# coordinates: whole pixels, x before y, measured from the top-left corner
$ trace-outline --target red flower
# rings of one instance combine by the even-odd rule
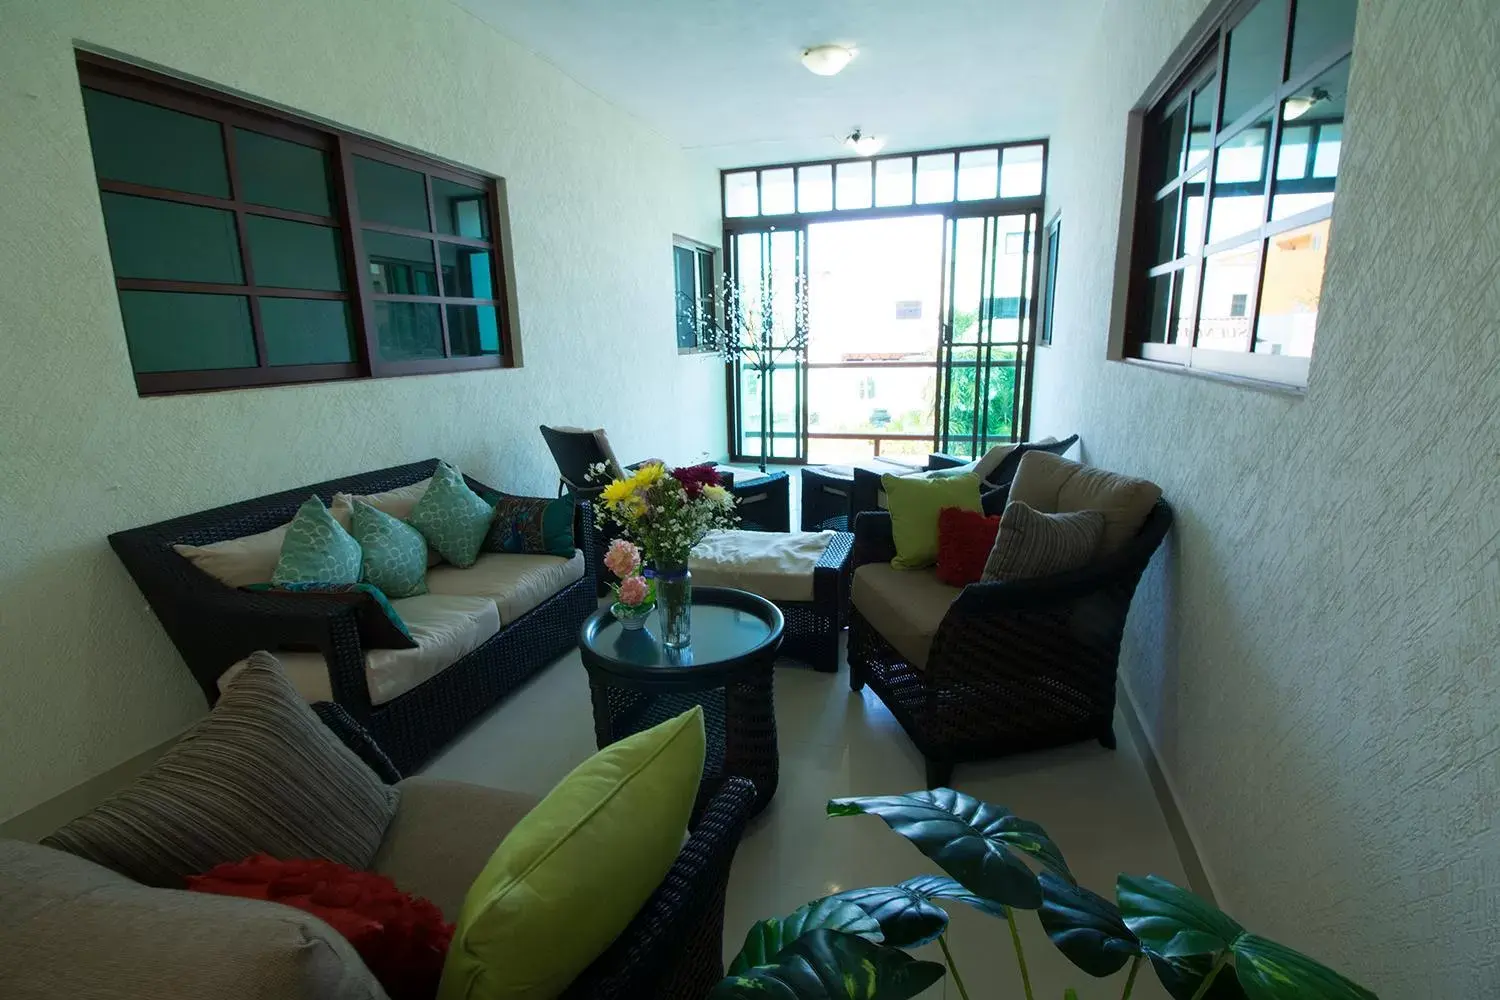
[[[270,901],[297,908],[320,918],[349,940],[393,1000],[430,1000],[435,996],[453,931],[433,902],[400,891],[388,877],[323,860],[281,860],[260,853],[240,862],[222,864],[201,875],[188,877],[189,890]]]
[[[686,495],[691,499],[697,499],[705,486],[722,484],[719,475],[711,464],[699,465],[679,468],[672,470],[671,474],[684,488]]]

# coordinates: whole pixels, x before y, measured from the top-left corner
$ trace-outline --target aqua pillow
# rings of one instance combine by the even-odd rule
[[[427,490],[414,506],[408,520],[447,561],[460,568],[467,568],[475,564],[493,517],[493,508],[467,485],[459,472],[446,463],[439,463]]]
[[[500,494],[485,497],[494,508],[493,521],[483,544],[484,551],[508,553],[543,554],[570,557],[577,551],[573,530],[575,502],[571,495],[554,499],[523,497]]]
[[[337,521],[317,496],[312,496],[301,505],[288,527],[271,581],[276,587],[291,584],[351,584],[360,582],[362,555],[360,544]]]
[[[426,541],[419,531],[403,521],[372,506],[360,499],[353,497],[350,532],[363,549],[363,582],[369,583],[390,597],[404,598],[428,593],[426,574],[428,566]]]
[[[705,741],[702,708],[697,708],[608,746],[581,764],[510,831],[471,887],[461,909],[439,987],[438,1000],[535,1000],[556,997],[619,936],[665,877],[679,853],[702,775]]]
[[[892,567],[899,569],[918,569],[935,565],[938,553],[938,524],[940,511],[949,506],[968,511],[982,511],[979,477],[971,473],[949,478],[923,479],[886,474],[882,477],[897,555],[891,561]]]

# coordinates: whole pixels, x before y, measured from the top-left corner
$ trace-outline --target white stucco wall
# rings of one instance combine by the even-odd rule
[[[1177,509],[1177,528],[1136,599],[1124,660],[1125,684],[1140,707],[1223,904],[1250,927],[1342,966],[1389,1000],[1500,996],[1500,435],[1500,7],[1491,0],[1367,0],[1361,6],[1332,248],[1309,390],[1302,400],[1106,361],[1127,112],[1205,5],[1203,0],[1110,0],[1075,64],[1064,124],[1053,137],[1050,196],[1064,217],[1054,346],[1038,351],[1035,433],[1080,433],[1088,462],[1157,480]]]
[[[670,143],[454,5],[433,0],[272,0],[256,3],[180,0],[13,0],[0,20],[0,408],[0,821],[167,739],[205,709],[200,693],[104,540],[108,532],[311,481],[438,455],[507,490],[544,492],[555,488],[554,470],[536,428],[542,422],[608,426],[620,454],[687,460],[725,452],[722,367],[708,358],[677,356],[672,311],[671,236],[675,231],[718,245],[717,173],[691,163]],[[524,369],[143,399],[134,392],[72,58],[75,39],[503,176],[508,179]]]

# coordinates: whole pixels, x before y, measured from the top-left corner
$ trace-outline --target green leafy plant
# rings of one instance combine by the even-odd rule
[[[847,890],[809,903],[785,917],[757,922],[724,979],[710,995],[717,1000],[854,1000],[904,1000],[917,995],[948,974],[962,1000],[971,1000],[947,942],[947,903],[959,902],[1006,922],[1025,1000],[1036,998],[1018,928],[1016,910],[1033,910],[1049,939],[1079,970],[1098,979],[1123,974],[1121,1000],[1129,1000],[1143,965],[1148,964],[1173,1000],[1376,1000],[1374,994],[1299,952],[1249,932],[1207,901],[1159,877],[1119,875],[1113,901],[1078,884],[1057,845],[1038,824],[1020,818],[1005,809],[948,788],[898,795],[833,799],[826,808],[832,817],[876,815],[948,874],[920,876],[892,886]],[[902,950],[937,941],[943,963],[919,961]],[[1075,989],[1066,989],[1065,1000],[1078,1000]]]

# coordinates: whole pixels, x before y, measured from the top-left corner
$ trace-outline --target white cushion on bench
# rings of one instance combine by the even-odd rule
[[[372,705],[381,705],[418,686],[482,645],[500,630],[501,622],[495,601],[487,597],[430,594],[391,601],[392,605],[405,623],[418,647],[411,649],[376,649],[366,651],[366,677]],[[310,702],[333,699],[326,660],[321,652],[279,651],[275,654],[298,692]],[[244,660],[227,670],[218,683],[221,690],[244,665]]]
[[[783,533],[726,530],[712,532],[692,551],[689,565],[695,585],[727,587],[748,591],[773,601],[808,602],[814,600],[814,569],[836,533],[832,531]]]
[[[577,550],[571,558],[548,555],[501,553],[482,553],[474,565],[464,570],[447,564],[428,571],[427,583],[431,594],[459,595],[488,598],[497,606],[501,625],[508,625],[584,575],[586,568],[582,553]]]

